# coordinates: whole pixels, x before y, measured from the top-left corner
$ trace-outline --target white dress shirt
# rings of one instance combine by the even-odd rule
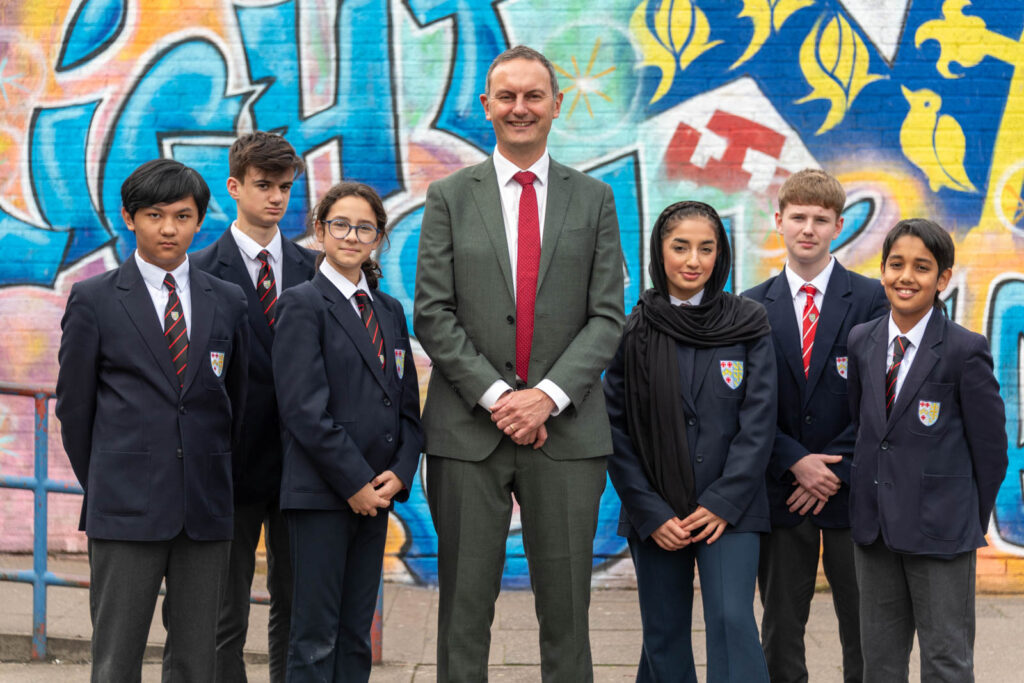
[[[514,178],[515,174],[523,170],[531,171],[536,177],[533,184],[536,194],[541,242],[543,245],[543,238],[550,158],[546,149],[540,158],[527,169],[520,169],[505,157],[495,148],[493,158],[502,209],[502,213],[509,254],[513,288],[515,293],[518,249],[518,231],[519,209],[522,187]],[[571,398],[553,382],[545,378],[535,386],[550,397],[556,406],[551,415],[556,416],[571,404]],[[478,405],[489,411],[502,394],[513,389],[503,380],[499,379],[488,388],[478,401]]]
[[[693,306],[697,306],[701,304],[703,297],[703,288],[690,298],[686,300],[681,300],[670,294],[669,297],[670,303],[675,306],[686,305]]]
[[[809,284],[815,287],[814,303],[820,315],[823,307],[824,295],[836,261],[831,255],[828,263],[822,271],[810,281],[803,280],[787,266],[784,270],[791,292],[797,324],[797,329],[802,330],[804,308],[806,304],[806,294],[799,290],[805,284]]]
[[[904,356],[898,371],[894,397],[894,401],[898,396],[916,355],[916,351],[920,346],[929,320],[935,310],[933,306],[914,327],[905,334],[901,332],[893,320],[891,311],[888,318],[888,340],[886,364],[887,371],[892,364],[896,337],[903,336],[908,338],[910,343],[904,352]]]
[[[280,230],[276,231],[270,243],[264,247],[240,230],[237,226],[237,222],[232,222],[230,232],[240,252],[244,264],[255,288],[258,283],[258,274],[262,265],[258,258],[259,253],[266,249],[270,256],[268,260],[270,266],[273,271],[277,296],[280,296],[282,289],[282,239]]]
[[[358,284],[354,284],[346,277],[340,273],[325,259],[321,263],[319,269],[324,275],[339,291],[350,303],[357,315],[361,317],[357,303],[354,298],[357,291],[362,291],[367,294],[372,302],[373,297],[365,277],[365,273],[360,270],[360,278]]]
[[[137,251],[133,254],[155,309],[162,333],[164,329],[164,315],[169,296],[169,291],[164,285],[164,281],[167,271],[143,260]],[[170,272],[176,283],[176,289],[185,319],[186,329],[190,332],[192,328],[189,268],[189,261],[187,255],[182,264]]]

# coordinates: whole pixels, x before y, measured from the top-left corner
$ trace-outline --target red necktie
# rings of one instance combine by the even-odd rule
[[[886,416],[889,417],[896,394],[896,385],[899,373],[899,369],[905,354],[905,352],[910,343],[909,339],[904,336],[898,336],[894,342],[892,363],[887,371],[886,380]]]
[[[184,372],[187,366],[187,352],[189,341],[182,306],[178,295],[176,282],[171,274],[167,273],[163,283],[169,291],[164,318],[164,333],[179,382],[183,388]]]
[[[808,375],[814,338],[819,316],[819,312],[814,302],[814,297],[817,291],[812,284],[804,284],[799,291],[806,294],[806,299],[802,317],[802,360],[805,377]]]
[[[269,262],[270,253],[266,250],[262,250],[257,256],[257,260],[262,264],[257,275],[257,292],[269,326],[274,329],[277,294],[275,277]]]
[[[368,332],[371,344],[381,363],[382,369],[386,369],[386,361],[383,344],[383,338],[375,315],[373,311],[371,300],[368,294],[361,290],[357,290],[354,296],[362,320]]]
[[[514,178],[522,187],[519,209],[516,285],[516,373],[523,382],[528,382],[528,373],[534,327],[534,315],[541,247],[540,237],[539,216],[536,193],[533,183],[537,177],[531,172],[522,171],[515,174]]]

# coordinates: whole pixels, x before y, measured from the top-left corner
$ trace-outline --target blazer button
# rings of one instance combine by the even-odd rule
[[[809,414],[805,416],[804,421],[807,425],[812,423],[812,416]]]
[[[515,319],[513,315],[508,315],[506,318],[507,322],[511,325],[515,323]]]
[[[881,450],[885,451],[889,449],[889,445],[887,441],[883,440],[880,445]]]
[[[694,417],[691,417],[687,419],[687,425],[692,426],[696,425],[697,421]]]
[[[704,459],[703,456],[699,455],[695,458],[698,463],[702,463]]]
[[[179,446],[176,451],[176,455],[178,459],[182,459],[183,457],[183,452],[181,448]]]
[[[180,414],[187,414],[187,411],[183,403],[179,406],[179,410]]]
[[[505,363],[505,369],[511,372],[514,368],[513,362],[509,361]]]
[[[383,400],[383,405],[386,407],[390,407],[392,404],[389,398],[385,397]]]
[[[392,443],[394,439],[393,438],[392,434],[388,433],[386,434],[385,435],[385,441],[389,443]]]

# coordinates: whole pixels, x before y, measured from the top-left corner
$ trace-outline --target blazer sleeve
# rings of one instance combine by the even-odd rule
[[[979,518],[982,531],[987,532],[989,519],[1000,486],[1006,474],[1008,463],[1008,444],[1005,426],[1005,407],[999,392],[999,386],[993,372],[993,360],[984,336],[972,334],[973,345],[963,367],[960,377],[958,398],[960,405],[964,431],[970,454],[979,497]]]
[[[405,340],[404,346],[406,365],[402,380],[403,385],[400,409],[400,441],[399,446],[388,468],[400,479],[404,487],[394,498],[399,502],[405,502],[408,498],[410,489],[418,467],[420,455],[424,445],[424,436],[420,419],[419,388],[418,379],[409,338],[405,315],[400,304],[396,304],[394,315],[400,322],[401,337]]]
[[[676,516],[672,508],[651,486],[633,448],[627,425],[625,406],[624,370],[622,345],[604,375],[604,392],[611,429],[613,450],[607,461],[608,473],[631,524],[641,539],[645,539],[665,522]]]
[[[852,329],[848,339],[848,368],[847,389],[851,422],[849,428],[855,446],[859,431],[861,408],[862,383],[861,383],[858,359],[860,348],[864,341],[866,326],[862,324]]]
[[[87,488],[92,441],[92,430],[96,408],[96,396],[98,380],[100,335],[95,313],[80,285],[76,284],[72,287],[61,324],[62,333],[58,354],[59,369],[57,380],[55,413],[61,424],[62,442],[75,474],[83,488]]]
[[[417,337],[437,370],[458,389],[458,394],[471,410],[493,383],[501,379],[501,375],[484,355],[479,352],[457,317],[457,303],[455,291],[454,256],[452,221],[449,204],[440,183],[429,185],[421,227],[418,253],[414,305],[414,324]]]
[[[569,396],[573,405],[581,404],[601,372],[608,364],[615,352],[617,342],[621,336],[624,321],[623,298],[623,258],[614,197],[609,186],[602,183],[602,194],[593,262],[589,273],[586,322],[551,367],[545,378],[551,381]]]
[[[721,476],[707,486],[698,498],[698,503],[733,525],[738,522],[763,485],[777,424],[777,379],[775,357],[771,334],[760,337],[748,346],[746,376],[748,384],[739,411],[739,430],[731,440]]]
[[[313,302],[296,287],[284,291],[278,302],[274,344],[272,348],[273,371],[282,425],[310,460],[320,476],[340,498],[347,500],[375,477],[375,473],[354,441],[328,411],[330,392],[324,357],[322,319],[315,311]]]

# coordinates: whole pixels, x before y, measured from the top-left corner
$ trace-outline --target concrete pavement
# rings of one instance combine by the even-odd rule
[[[0,581],[0,661],[0,682],[36,683],[88,681],[88,640],[90,632],[87,590],[52,587],[49,592],[49,618],[50,654],[59,660],[51,663],[27,663],[31,615],[31,587]],[[375,668],[370,683],[422,683],[435,680],[435,665],[437,593],[434,589],[392,584],[385,585],[383,663]],[[642,638],[636,592],[628,589],[594,590],[592,594],[591,633],[596,682],[633,681]],[[976,672],[979,683],[1021,681],[1018,659],[1024,628],[1024,595],[984,595],[977,598]],[[490,681],[529,682],[540,681],[538,634],[531,592],[504,592],[498,600],[492,636]],[[813,600],[806,641],[810,679],[816,683],[841,682],[840,647],[829,592],[818,592]],[[253,605],[247,651],[249,680],[255,683],[269,681],[266,668],[267,606]],[[156,617],[150,635],[152,661],[144,666],[143,682],[159,682],[159,654],[164,632]],[[694,651],[700,678],[704,677],[705,650],[702,612],[698,592],[694,612]],[[51,571],[87,574],[87,564],[79,557],[52,559]],[[0,565],[6,568],[30,565],[30,557],[0,555]],[[911,680],[919,677],[916,652],[912,658]]]

